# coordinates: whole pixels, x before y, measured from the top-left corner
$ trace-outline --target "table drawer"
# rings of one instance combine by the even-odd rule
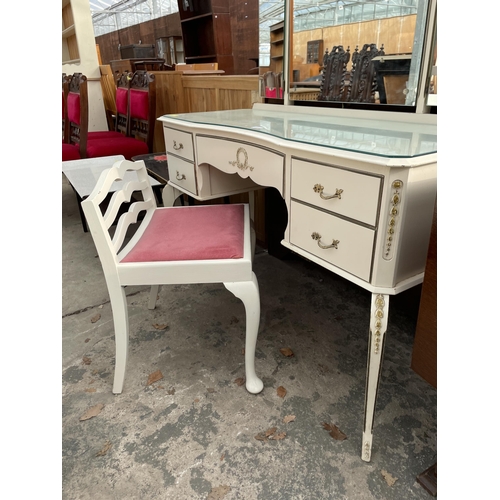
[[[181,157],[194,162],[193,145],[193,138],[191,133],[184,132],[164,126],[164,136],[167,153],[170,153]]]
[[[177,185],[193,194],[197,195],[197,189],[195,172],[195,168],[193,163],[184,160],[172,155],[168,156],[168,165],[169,179],[170,183]]]
[[[339,217],[294,201],[291,204],[290,242],[304,250],[368,282],[370,281],[375,232],[374,230],[345,220]],[[326,246],[332,245],[333,240],[337,241],[337,248],[320,248]]]
[[[211,137],[197,136],[197,157],[198,165],[205,163],[209,164],[217,169],[230,174],[237,173],[244,178],[250,177],[258,184],[265,186],[279,186],[280,193],[282,190],[284,167],[284,156],[266,148],[227,139],[222,139]]]
[[[291,197],[303,201],[329,211],[337,213],[370,225],[376,226],[381,189],[382,177],[352,171],[328,165],[295,159],[292,160]],[[337,191],[340,196],[327,199],[323,199],[336,194]]]

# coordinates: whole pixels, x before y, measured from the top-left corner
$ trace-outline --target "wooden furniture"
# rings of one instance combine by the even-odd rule
[[[437,141],[435,121],[433,116],[386,113],[374,121],[372,112],[340,109],[309,108],[263,104],[257,104],[250,110],[236,110],[162,116],[171,185],[200,201],[246,190],[252,192],[262,186],[275,187],[284,199],[288,210],[288,223],[282,243],[285,247],[360,286],[372,294],[370,318],[366,398],[362,447],[362,459],[369,462],[371,455],[376,398],[381,370],[390,297],[420,283],[423,279],[436,190]]]
[[[306,64],[312,64],[316,63],[321,66],[324,64],[322,59],[323,55],[323,40],[314,40],[307,42],[307,47]]]
[[[270,64],[269,69],[271,72],[278,73],[283,72],[284,68],[283,64],[284,56],[284,23],[283,21],[270,26]]]
[[[349,82],[347,80],[347,65],[350,60],[350,51],[349,47],[345,51],[343,45],[333,47],[329,53],[327,48],[323,60],[324,69],[322,74],[320,91],[317,99],[325,101],[344,101],[347,99]]]
[[[77,64],[80,60],[80,53],[76,33],[75,25],[71,0],[62,0],[62,64]]]
[[[412,355],[411,368],[430,384],[437,389],[437,212],[435,208],[428,252],[419,310]]]
[[[88,132],[88,105],[87,78],[80,73],[75,73],[71,79],[67,101],[69,128],[69,144],[78,145],[81,158],[93,158],[118,155],[122,154],[128,159],[134,156],[151,152],[153,143],[155,118],[155,106],[156,98],[154,82],[154,76],[144,71],[138,71],[133,74],[130,84],[130,89],[117,87],[117,112],[119,116],[117,123],[118,130]],[[63,161],[75,158],[65,157],[65,150],[63,146]],[[128,80],[127,74],[124,80]],[[126,115],[122,114],[126,109]]]
[[[231,24],[228,0],[178,0],[178,4],[184,48],[184,56],[186,64],[216,62],[219,68],[227,74],[234,74],[234,68],[231,31]]]
[[[142,140],[147,144],[148,152],[152,152],[153,148],[154,130],[156,118],[156,93],[155,76],[149,72],[143,71],[136,71],[132,76],[130,80],[129,101],[129,128],[128,135],[136,139]]]
[[[164,37],[157,38],[156,43],[157,57],[165,59],[165,61],[168,66],[174,66],[180,63],[184,63],[184,48],[182,38],[181,36],[170,36]]]
[[[402,54],[398,55],[387,55],[374,57],[372,60],[374,66],[377,84],[377,90],[379,94],[380,103],[385,104],[405,104],[407,91],[406,86],[410,72],[411,60],[411,54]]]
[[[121,393],[123,389],[128,352],[129,325],[125,287],[132,285],[152,285],[148,307],[154,310],[160,284],[221,283],[244,303],[246,315],[245,371],[247,390],[251,393],[260,393],[264,385],[255,372],[255,351],[260,318],[260,300],[257,280],[252,268],[253,253],[250,236],[249,205],[218,205],[158,208],[148,178],[147,170],[143,161],[133,162],[122,160],[114,164],[112,168],[103,172],[92,193],[82,204],[104,271],[112,308],[115,333],[116,355],[113,394]],[[135,179],[124,184],[118,195],[114,195],[104,215],[100,206],[116,179],[123,179],[127,173],[135,174]],[[123,202],[130,202],[133,192],[141,194],[143,201],[132,203],[126,213],[120,216],[112,238],[109,231]],[[145,211],[145,215],[133,237],[122,249],[129,226],[137,222],[138,214]]]
[[[165,60],[162,58],[158,58],[154,57],[152,58],[134,58],[115,60],[110,61],[110,65],[114,74],[121,74],[126,71],[134,73],[137,70],[149,70],[160,71],[164,70]]]
[[[372,61],[374,57],[384,56],[383,44],[381,49],[377,49],[376,44],[372,43],[370,44],[364,44],[360,51],[357,46],[352,56],[352,66],[347,100],[351,102],[370,103],[375,102],[375,91],[377,87],[375,69]]]
[[[131,44],[129,45],[124,45],[120,46],[120,55],[122,59],[149,59],[155,57],[155,46],[151,44]]]

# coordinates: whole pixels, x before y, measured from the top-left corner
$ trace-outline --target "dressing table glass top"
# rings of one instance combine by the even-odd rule
[[[280,139],[343,150],[391,158],[412,158],[437,152],[437,128],[435,124],[424,124],[398,120],[335,116],[330,114],[300,113],[292,113],[288,111],[268,110],[255,108],[165,115],[171,119],[192,123],[235,128],[274,136]]]

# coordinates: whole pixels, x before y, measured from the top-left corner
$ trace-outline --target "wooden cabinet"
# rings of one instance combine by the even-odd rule
[[[275,24],[270,27],[270,72],[278,73],[283,71],[284,39],[284,22],[280,22]]]
[[[218,63],[218,70],[224,70],[228,74],[234,74],[234,64],[232,50],[231,26],[228,0],[178,0],[179,11],[184,47],[185,62],[189,64],[204,63]]]
[[[63,0],[62,5],[62,64],[78,63],[80,60],[80,55],[77,40],[71,0]]]

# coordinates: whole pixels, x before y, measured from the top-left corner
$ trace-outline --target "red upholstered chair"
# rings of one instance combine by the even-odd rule
[[[129,128],[129,135],[137,139],[143,140],[148,146],[149,152],[153,152],[153,146],[154,132],[156,120],[156,89],[154,76],[146,71],[136,70],[131,79],[130,83]]]
[[[62,161],[67,161],[80,159],[81,157],[78,144],[69,144],[70,126],[68,115],[67,99],[69,92],[69,84],[72,78],[72,76],[63,73],[62,78]]]
[[[81,158],[89,158],[122,155],[127,159],[131,159],[134,156],[145,154],[151,152],[147,143],[140,138],[131,137],[120,130],[88,132],[88,101],[87,78],[80,73],[75,73],[71,79],[67,101],[68,117],[70,130],[69,137],[69,144],[78,145]]]
[[[144,161],[120,160],[102,173],[93,191],[81,204],[102,265],[109,293],[114,323],[116,354],[113,393],[122,393],[128,352],[129,326],[125,287],[133,285],[152,285],[148,308],[154,309],[159,285],[207,283],[221,283],[244,303],[246,314],[245,368],[247,390],[252,393],[258,393],[264,388],[255,371],[255,351],[260,318],[260,300],[257,280],[252,268],[252,258],[249,204],[183,206],[158,208],[148,177]],[[127,175],[133,174],[133,180],[124,183],[121,189],[114,193],[104,214],[101,207],[115,181],[120,181]],[[135,192],[141,195],[133,198],[141,200],[130,204],[127,211],[120,215],[112,236],[109,230],[114,223],[123,205],[130,202]],[[129,226],[137,223],[140,215],[144,215],[135,233],[128,242],[124,244]]]

